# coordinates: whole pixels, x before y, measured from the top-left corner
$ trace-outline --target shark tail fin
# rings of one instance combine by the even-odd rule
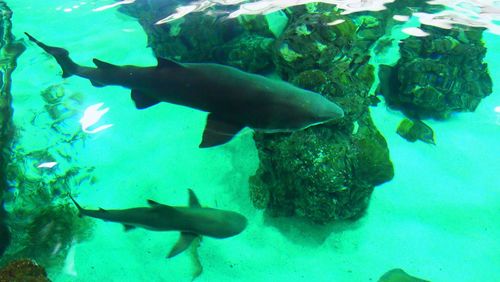
[[[58,63],[62,69],[63,72],[62,77],[65,78],[69,77],[73,75],[77,72],[78,66],[69,56],[69,52],[65,49],[62,48],[49,46],[41,42],[29,34],[30,33],[25,32],[26,36],[28,37],[30,41],[34,42],[36,44],[46,52],[55,58]]]
[[[83,210],[84,210],[79,204],[72,196],[72,195],[68,193],[68,195],[75,205],[79,211],[79,212],[78,216],[81,217],[83,216]]]

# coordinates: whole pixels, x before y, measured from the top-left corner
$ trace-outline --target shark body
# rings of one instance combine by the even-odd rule
[[[82,216],[87,216],[104,220],[123,224],[126,231],[139,227],[154,231],[181,231],[181,236],[170,252],[167,257],[170,258],[178,254],[187,249],[193,240],[199,236],[206,236],[216,238],[226,238],[234,236],[240,233],[246,228],[247,220],[244,216],[236,212],[210,208],[201,207],[197,198],[192,190],[188,188],[189,194],[189,207],[177,207],[161,204],[152,200],[148,200],[149,207],[144,207],[116,210],[91,210],[82,208],[74,198],[70,196]]]
[[[153,67],[117,66],[96,59],[92,59],[97,68],[81,66],[72,61],[67,50],[57,47],[48,46],[27,33],[28,38],[55,58],[63,70],[63,78],[75,75],[89,79],[94,86],[119,85],[131,90],[131,96],[138,109],[144,109],[161,102],[166,102],[186,106],[209,113],[200,148],[220,145],[229,141],[242,129],[246,127],[267,132],[285,132],[299,130],[315,125],[342,118],[344,114],[343,110],[336,104],[317,93],[302,89],[282,81],[270,79],[259,75],[247,73],[232,67],[209,63],[180,63],[166,59],[158,58],[158,65]]]

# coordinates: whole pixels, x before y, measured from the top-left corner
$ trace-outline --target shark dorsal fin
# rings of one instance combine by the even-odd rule
[[[93,62],[98,68],[107,69],[116,68],[119,67],[110,63],[105,62],[95,58],[94,57]]]
[[[197,197],[192,189],[188,189],[189,195],[189,207],[201,207],[201,206]]]
[[[183,65],[173,60],[169,59],[161,58],[162,57],[157,57],[157,61],[158,63],[157,67],[160,68],[182,68],[183,66]]]
[[[153,200],[149,199],[147,201],[148,205],[152,206],[150,207],[156,207],[161,206],[163,205]]]
[[[167,256],[167,258],[171,258],[179,254],[188,248],[191,244],[194,239],[198,237],[198,235],[194,233],[188,232],[181,232],[180,237]]]

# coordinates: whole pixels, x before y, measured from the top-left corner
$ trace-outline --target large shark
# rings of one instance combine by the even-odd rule
[[[147,200],[149,207],[142,207],[118,210],[91,210],[82,208],[70,194],[69,196],[79,210],[80,215],[101,219],[107,221],[122,223],[126,231],[139,227],[155,231],[181,231],[180,237],[169,253],[167,257],[171,258],[187,249],[193,240],[200,235],[216,238],[226,238],[234,236],[242,232],[247,227],[247,219],[241,214],[231,211],[202,207],[193,191],[189,188],[189,207],[176,207],[158,203],[152,200]]]
[[[131,96],[138,109],[148,108],[162,101],[194,108],[209,113],[200,148],[220,145],[229,141],[242,129],[246,127],[267,132],[285,132],[299,130],[315,125],[342,118],[345,114],[339,106],[317,93],[302,89],[282,81],[244,72],[235,68],[218,64],[206,63],[180,63],[168,59],[158,58],[158,65],[152,67],[118,66],[95,59],[92,59],[97,68],[78,65],[69,56],[69,52],[63,48],[48,46],[26,33],[31,40],[56,59],[63,71],[62,76],[65,78],[74,75],[89,79],[94,86],[119,85],[131,90]]]

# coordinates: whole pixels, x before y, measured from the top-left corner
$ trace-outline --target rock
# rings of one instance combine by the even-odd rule
[[[251,198],[257,208],[265,208],[273,216],[300,216],[321,224],[337,220],[358,218],[366,210],[374,186],[387,181],[393,177],[393,168],[389,158],[386,141],[374,127],[367,112],[361,119],[354,135],[347,134],[346,129],[339,126],[318,126],[302,131],[291,134],[270,134],[256,133],[254,137],[259,151],[260,166],[256,174],[250,181],[250,190]]]
[[[255,35],[243,34],[243,35],[219,46],[214,46],[213,57],[216,61],[250,72],[260,72],[272,68],[271,50],[274,42],[271,38]]]
[[[487,64],[483,62],[486,51],[484,44],[481,40],[482,29],[469,27],[467,32],[458,27],[450,30],[429,27],[425,29],[431,35],[426,37],[409,37],[400,44],[401,57],[395,66],[381,66],[379,73],[380,82],[379,93],[383,95],[389,107],[400,110],[407,116],[414,119],[432,118],[437,119],[446,119],[454,112],[467,112],[474,111],[482,99],[492,93],[492,81],[487,69]]]
[[[47,276],[45,269],[39,265],[34,261],[29,259],[19,259],[11,262],[0,270],[0,282],[50,282]]]
[[[411,120],[406,118],[402,120],[397,129],[397,133],[402,137],[411,142],[414,142],[418,140],[431,144],[435,145],[434,133],[431,127],[419,120]]]
[[[325,68],[329,68],[336,57],[340,59],[340,47],[348,46],[355,36],[356,27],[351,19],[334,12],[318,12],[314,13],[307,13],[300,15],[295,15],[295,17],[277,40],[274,48],[273,59],[278,71],[282,77],[287,78],[309,69]],[[339,20],[343,22],[333,25],[328,25]]]
[[[429,282],[429,281],[417,278],[410,275],[401,269],[392,269],[384,274],[378,281],[379,282]]]

